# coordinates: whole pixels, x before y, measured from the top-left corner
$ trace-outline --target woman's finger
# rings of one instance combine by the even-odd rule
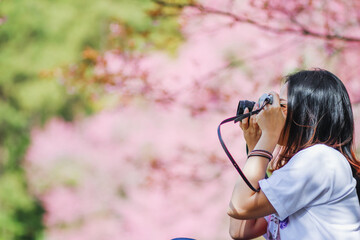
[[[250,117],[250,121],[252,125],[253,124],[255,120],[255,115],[251,115]],[[253,107],[252,111],[254,111],[258,109],[258,103],[256,103]]]
[[[257,114],[256,113],[255,119],[257,124],[258,124],[260,119],[261,119],[263,114],[263,110],[261,111]]]
[[[250,118],[250,127],[256,128],[256,124],[257,126],[256,121],[256,116],[254,115],[253,114]]]
[[[242,129],[244,130],[248,128],[249,126],[249,122],[248,117],[243,119],[242,119],[241,123],[242,121]],[[244,114],[249,113],[249,109],[247,108],[245,108],[244,113]]]
[[[258,103],[256,103],[253,108],[252,111],[256,111],[258,108]],[[251,114],[251,118],[254,118],[256,116],[252,115]]]

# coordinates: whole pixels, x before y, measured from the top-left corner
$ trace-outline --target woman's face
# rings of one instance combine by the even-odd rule
[[[288,87],[288,83],[285,83],[281,88],[279,96],[280,100],[280,105],[283,113],[286,119],[287,113],[287,99]],[[280,137],[278,144],[284,146],[288,137],[288,133],[286,133],[285,129],[283,129],[281,134]]]

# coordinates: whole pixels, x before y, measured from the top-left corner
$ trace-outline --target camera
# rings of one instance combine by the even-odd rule
[[[254,109],[252,108],[254,107],[256,102],[252,101],[244,100],[240,100],[238,105],[236,114],[237,116],[243,114],[245,110],[245,108],[248,108],[250,112]],[[265,101],[269,103],[270,104],[272,104],[273,100],[273,96],[269,94],[264,93],[259,99],[258,101],[258,105],[261,107]]]

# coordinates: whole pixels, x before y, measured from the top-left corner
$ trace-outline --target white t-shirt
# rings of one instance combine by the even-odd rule
[[[280,234],[280,238],[284,240],[293,239],[306,239],[327,240],[331,239],[352,240],[360,240],[360,209],[359,202],[355,187],[357,182],[352,176],[350,165],[344,156],[338,151],[328,146],[322,144],[318,144],[300,151],[294,155],[287,164],[278,170],[274,171],[272,175],[267,179],[259,181],[260,187],[277,212],[273,217],[278,217],[276,234]],[[274,228],[274,224],[270,227]]]

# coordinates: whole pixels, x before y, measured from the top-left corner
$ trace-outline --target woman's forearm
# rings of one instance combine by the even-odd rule
[[[239,219],[248,219],[258,217],[262,215],[262,209],[258,207],[262,204],[258,201],[259,193],[252,191],[245,183],[242,178],[239,178],[235,185],[229,206],[228,214],[232,217]],[[243,168],[243,172],[249,181],[255,188],[259,188],[259,181],[264,178],[268,163],[268,159],[261,157],[255,156],[248,159]],[[263,133],[261,137],[255,147],[255,149],[259,149],[268,151],[273,152],[277,142],[276,136],[271,136]]]
[[[265,219],[263,218],[247,220],[240,220],[232,218],[230,218],[230,226],[229,231],[231,238],[237,240],[246,239],[250,239],[258,237],[266,233],[267,227],[267,223]]]

